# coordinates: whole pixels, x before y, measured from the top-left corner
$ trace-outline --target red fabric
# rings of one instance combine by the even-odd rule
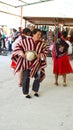
[[[71,36],[70,38],[70,42],[73,43],[73,38]]]
[[[56,74],[61,75],[69,73],[73,73],[73,70],[69,61],[69,59],[68,55],[64,55],[64,56],[58,58],[54,57],[54,62],[53,73]]]
[[[16,67],[16,65],[14,61],[12,61],[11,64],[11,68],[15,69]]]

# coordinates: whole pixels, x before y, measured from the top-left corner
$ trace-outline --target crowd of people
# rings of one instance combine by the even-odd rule
[[[14,41],[18,38],[21,33],[22,29],[21,31],[21,27],[19,27],[18,30],[14,28],[10,29],[9,29],[8,33],[9,31],[8,35],[6,31],[6,34],[2,28],[0,30],[0,55],[3,55],[5,51],[7,56],[7,52],[10,53],[11,53],[13,49],[12,50],[12,45]]]

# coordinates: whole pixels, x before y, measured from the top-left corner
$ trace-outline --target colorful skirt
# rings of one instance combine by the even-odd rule
[[[54,57],[54,61],[53,72],[55,74],[61,75],[71,73],[73,73],[73,70],[70,63],[68,55],[67,54],[58,58]]]

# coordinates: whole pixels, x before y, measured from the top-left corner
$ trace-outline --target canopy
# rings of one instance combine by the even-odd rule
[[[36,24],[41,24],[39,25],[44,24],[48,25],[51,24],[49,25],[59,24],[57,23],[61,24],[61,23],[67,26],[73,26],[73,0],[0,0],[0,3],[3,4],[0,9],[0,13],[2,9],[3,14],[5,12],[6,13],[11,12],[11,15],[13,12],[13,16],[15,12],[15,15],[20,15],[22,14],[22,17],[26,20],[27,20],[32,23],[38,25]],[[20,14],[20,10],[16,10],[19,9],[20,9],[21,6],[23,8],[21,14]],[[5,7],[6,4],[6,9]],[[4,11],[3,10],[4,7]]]
[[[27,16],[22,18],[24,18],[24,19],[32,23],[32,24],[39,25],[52,25],[63,24],[65,26],[73,26],[73,18],[67,18],[61,17],[63,18],[57,17],[32,17],[28,16],[30,17]]]
[[[66,26],[73,26],[73,0],[54,0],[47,2],[38,4],[36,5],[27,6],[27,8],[25,5],[23,12],[23,16],[24,14],[23,18],[26,20],[30,21],[31,23],[38,24],[43,24],[50,25],[48,24],[53,25],[58,24],[62,24]]]

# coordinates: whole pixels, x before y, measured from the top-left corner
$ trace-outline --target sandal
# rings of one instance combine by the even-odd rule
[[[65,83],[64,81],[63,86],[67,86],[66,81]]]
[[[53,83],[57,86],[59,85],[57,82]]]

